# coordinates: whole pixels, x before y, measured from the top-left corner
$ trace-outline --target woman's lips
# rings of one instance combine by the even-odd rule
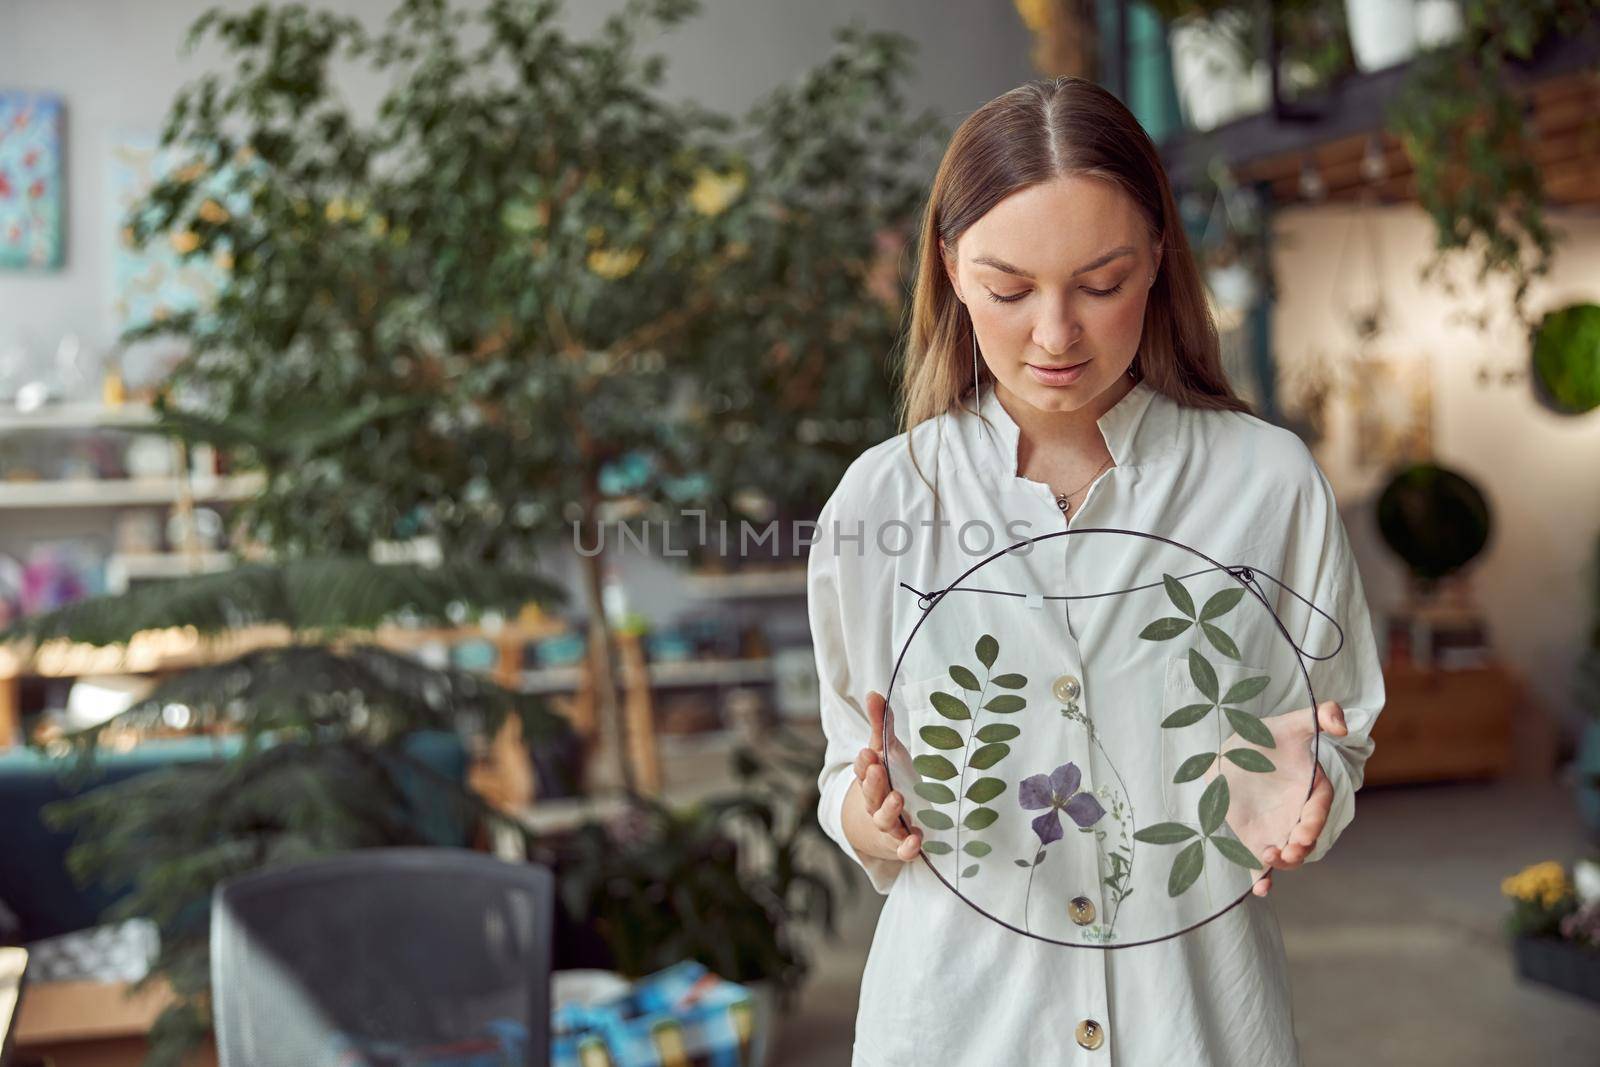
[[[1072,384],[1078,380],[1085,371],[1090,360],[1085,360],[1080,363],[1061,369],[1050,369],[1028,364],[1028,369],[1036,381],[1047,386],[1063,386]]]

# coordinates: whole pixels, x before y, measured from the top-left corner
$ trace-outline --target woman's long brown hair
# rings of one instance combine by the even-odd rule
[[[1085,176],[1113,182],[1130,196],[1163,249],[1156,281],[1150,291],[1139,350],[1132,365],[1136,375],[1159,392],[1184,406],[1250,412],[1249,404],[1234,393],[1222,369],[1216,328],[1168,179],[1152,141],[1129,110],[1111,93],[1087,79],[1065,76],[1023,84],[980,107],[955,130],[937,171],[922,218],[909,329],[904,342],[900,420],[902,431],[941,414],[974,392],[973,327],[966,309],[953,290],[939,251],[941,238],[953,256],[961,235],[1001,200],[1022,189],[1063,176]]]

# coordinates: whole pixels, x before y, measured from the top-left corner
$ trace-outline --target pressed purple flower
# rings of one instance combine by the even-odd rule
[[[1021,807],[1028,810],[1049,809],[1033,820],[1032,826],[1042,845],[1048,845],[1064,836],[1059,814],[1062,810],[1080,827],[1085,828],[1095,824],[1104,814],[1104,808],[1093,794],[1080,791],[1081,771],[1074,763],[1069,762],[1057,768],[1047,776],[1042,774],[1030,776],[1021,782],[1017,794]]]

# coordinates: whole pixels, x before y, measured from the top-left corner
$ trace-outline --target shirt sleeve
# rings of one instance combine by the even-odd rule
[[[1301,528],[1296,551],[1304,584],[1292,582],[1290,586],[1338,623],[1338,630],[1325,617],[1305,608],[1306,621],[1299,634],[1300,648],[1308,655],[1326,658],[1308,660],[1308,670],[1316,701],[1337,701],[1344,711],[1348,732],[1343,738],[1323,732],[1316,739],[1317,759],[1333,788],[1333,800],[1322,833],[1305,862],[1322,859],[1354,817],[1355,795],[1362,783],[1365,763],[1375,749],[1369,733],[1386,700],[1385,682],[1363,584],[1330,483],[1313,460],[1311,485],[1302,497]]]
[[[818,780],[820,795],[818,818],[823,829],[851,859],[863,868],[876,892],[887,895],[905,864],[901,861],[861,856],[845,836],[842,824],[843,803],[854,778],[853,764],[857,753],[870,744],[870,724],[865,707],[864,668],[859,657],[870,654],[855,630],[881,615],[846,602],[847,591],[860,591],[862,584],[845,571],[862,566],[859,554],[849,554],[834,542],[837,490],[818,516],[818,538],[809,551],[807,569],[807,594],[809,621],[819,680],[821,724],[827,741],[824,762]]]

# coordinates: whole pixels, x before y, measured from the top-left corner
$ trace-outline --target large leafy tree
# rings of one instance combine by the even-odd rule
[[[740,122],[658,93],[664,60],[639,54],[643,34],[693,14],[695,0],[633,0],[585,42],[558,27],[556,0],[492,0],[467,13],[442,0],[402,0],[382,30],[298,5],[208,12],[192,27],[190,45],[214,35],[231,64],[188,85],[174,103],[162,139],[195,159],[157,187],[132,219],[135,243],[162,238],[229,263],[229,279],[214,306],[130,332],[182,336],[189,347],[162,408],[166,430],[220,445],[238,464],[263,469],[267,488],[242,511],[249,531],[287,555],[362,551],[378,540],[425,534],[440,540],[446,557],[514,563],[557,536],[595,547],[606,519],[681,521],[687,508],[730,519],[812,514],[851,457],[894,429],[888,365],[901,316],[898,247],[912,227],[935,120],[907,118],[896,85],[910,65],[906,39],[847,27],[822,65],[773,93]],[[390,86],[372,116],[355,115],[336,88],[344,64],[365,63]],[[615,659],[600,607],[601,557],[584,554],[593,640]],[[626,751],[612,670],[601,671],[599,699],[615,753]],[[482,43],[466,47],[458,30],[474,20]]]

